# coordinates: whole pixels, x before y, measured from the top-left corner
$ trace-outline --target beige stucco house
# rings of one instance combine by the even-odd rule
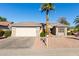
[[[58,36],[67,36],[67,27],[69,26],[59,23],[54,23],[56,24],[51,24],[51,28],[50,29],[52,34]]]
[[[44,28],[45,30],[45,24],[43,27],[41,23],[27,22],[21,22],[19,23],[14,23],[12,26],[12,37],[35,37],[40,36],[40,32],[42,32],[40,28]],[[58,23],[50,23],[49,26],[49,30],[52,35],[61,36],[67,36],[67,27],[69,26]]]
[[[18,23],[14,23],[12,26],[12,37],[36,37],[40,35],[40,28],[41,24],[40,23],[28,22],[22,22]]]

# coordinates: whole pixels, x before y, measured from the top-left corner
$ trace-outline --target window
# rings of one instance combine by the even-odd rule
[[[58,28],[58,32],[64,32],[64,28]]]

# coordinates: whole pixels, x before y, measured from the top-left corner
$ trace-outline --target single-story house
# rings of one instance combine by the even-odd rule
[[[59,23],[49,23],[49,24],[48,28],[49,26],[49,31],[52,35],[61,36],[67,36],[67,27],[69,26]],[[46,29],[46,26],[43,22],[42,28],[45,29]],[[44,29],[44,31],[45,31],[45,30]]]
[[[0,24],[0,30],[4,30],[4,31],[12,29],[11,28],[11,22],[5,21],[1,21]]]
[[[42,28],[44,30],[46,28],[44,23],[40,23],[28,22],[22,22],[18,23],[14,23],[12,26],[12,36],[15,37],[33,37],[40,36],[40,32],[42,32],[41,29]],[[49,26],[50,32],[52,35],[61,36],[67,36],[67,27],[69,26],[65,25],[64,25],[60,23],[50,23]]]
[[[14,23],[12,26],[12,36],[15,37],[36,37],[40,35],[40,30],[41,24],[40,23],[28,22],[21,22],[19,23]]]

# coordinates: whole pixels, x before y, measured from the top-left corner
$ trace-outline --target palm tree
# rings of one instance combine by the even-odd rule
[[[76,16],[74,23],[76,24],[76,28],[78,29],[79,32],[79,16]]]
[[[54,5],[51,3],[43,3],[41,7],[42,12],[45,12],[46,16],[46,33],[49,34],[48,21],[49,21],[48,17],[49,11],[54,10]]]
[[[66,25],[70,25],[70,24],[66,19],[65,17],[60,17],[58,21],[58,23],[60,23]]]

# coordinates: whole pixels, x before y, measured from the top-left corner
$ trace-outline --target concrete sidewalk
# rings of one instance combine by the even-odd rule
[[[59,48],[57,49],[0,49],[0,56],[79,56],[79,48]]]

